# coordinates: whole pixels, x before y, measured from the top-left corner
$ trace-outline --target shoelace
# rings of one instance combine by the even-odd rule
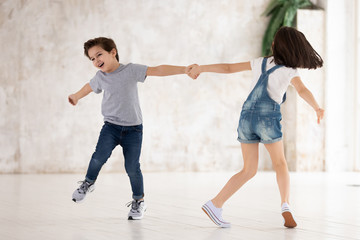
[[[81,184],[79,188],[78,187],[78,191],[79,193],[83,193],[87,192],[87,191],[91,184],[90,184],[84,180],[85,181],[79,181],[78,184]]]
[[[139,211],[140,205],[140,204],[142,201],[133,200],[129,202],[125,205],[128,207],[131,206],[131,211]]]

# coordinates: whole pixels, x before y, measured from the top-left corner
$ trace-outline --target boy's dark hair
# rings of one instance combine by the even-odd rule
[[[115,42],[112,39],[103,37],[99,37],[97,38],[91,39],[84,43],[84,54],[90,59],[89,55],[88,54],[88,50],[92,47],[96,46],[100,46],[102,48],[106,51],[109,52],[113,49],[117,50],[116,51],[116,56],[115,56],[118,62],[119,62],[119,58],[118,53]]]
[[[272,49],[274,60],[277,65],[283,65],[287,67],[296,68],[300,68],[315,69],[323,66],[323,61],[320,55],[315,51],[307,40],[304,34],[294,28],[290,27],[281,27],[275,35],[273,44]]]

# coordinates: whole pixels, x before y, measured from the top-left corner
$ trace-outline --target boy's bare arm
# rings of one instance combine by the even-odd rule
[[[68,100],[70,103],[71,104],[75,106],[80,99],[88,95],[92,90],[89,83],[87,83],[77,92],[73,94],[69,95]]]
[[[163,65],[159,65],[161,66],[152,67],[148,67],[146,75],[149,76],[165,76],[181,74],[185,74],[186,67],[182,66]]]

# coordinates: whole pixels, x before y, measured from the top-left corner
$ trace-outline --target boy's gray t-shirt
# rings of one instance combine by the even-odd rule
[[[102,104],[102,113],[105,121],[115,124],[125,126],[133,126],[142,124],[142,113],[140,107],[138,93],[137,82],[145,82],[147,67],[148,66],[130,63],[125,65],[121,64],[116,70],[110,73],[106,73],[99,70],[89,83],[93,91],[98,94],[104,90]]]

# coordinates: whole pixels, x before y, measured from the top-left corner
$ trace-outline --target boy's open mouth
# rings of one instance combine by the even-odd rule
[[[102,67],[104,64],[105,63],[100,63],[102,64],[98,65],[98,67]]]

